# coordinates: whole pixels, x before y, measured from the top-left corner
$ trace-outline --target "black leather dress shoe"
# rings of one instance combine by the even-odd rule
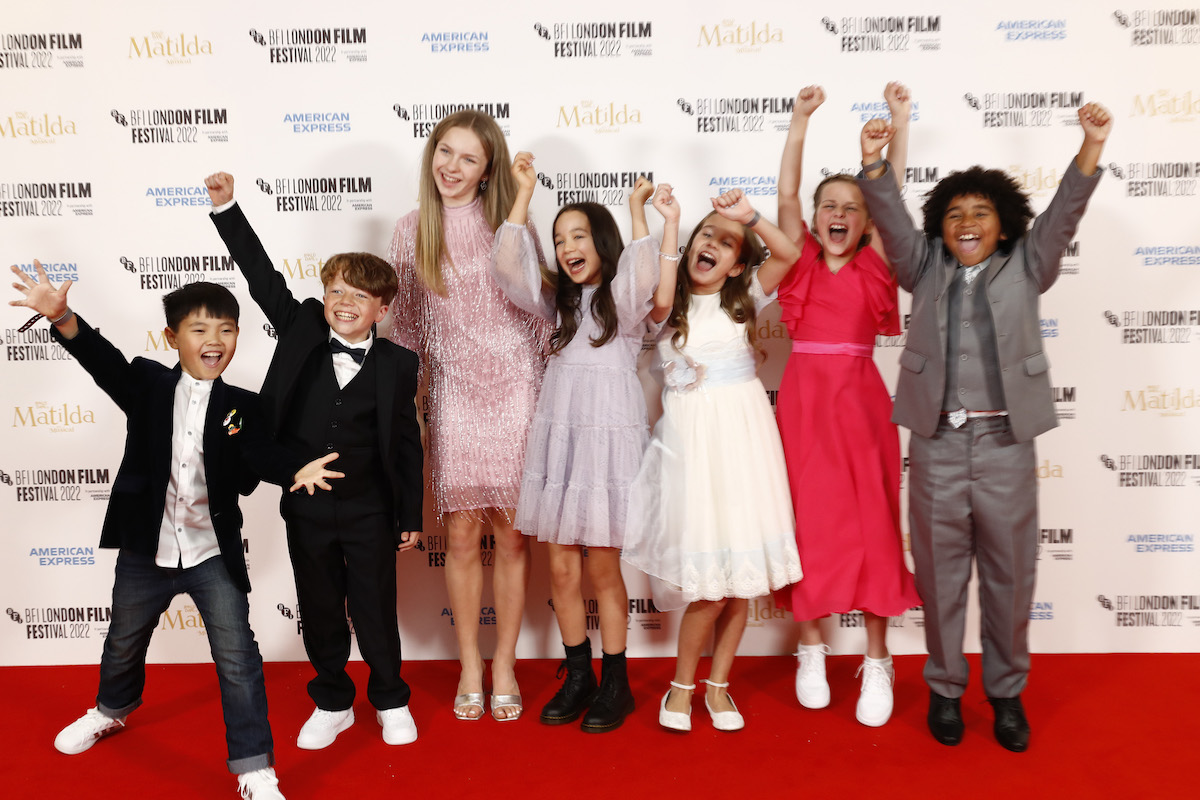
[[[1030,728],[1019,696],[1010,698],[988,698],[995,711],[994,735],[1000,745],[1013,752],[1024,752],[1028,746],[1030,735]]]
[[[953,746],[959,744],[963,735],[964,727],[961,715],[959,698],[948,698],[931,691],[927,721],[930,732],[937,741],[944,745]]]

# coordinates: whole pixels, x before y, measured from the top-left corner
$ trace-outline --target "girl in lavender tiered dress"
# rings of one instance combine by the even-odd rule
[[[754,336],[756,313],[773,300],[774,289],[800,253],[786,235],[755,212],[739,189],[712,200],[715,210],[696,227],[683,254],[684,263],[664,277],[656,293],[652,320],[669,324],[659,335],[658,350],[664,364],[663,412],[633,487],[623,559],[654,577],[654,602],[662,610],[687,606],[680,627],[675,678],[660,707],[659,724],[674,730],[689,731],[691,702],[700,655],[711,639],[715,641],[705,700],[715,728],[738,731],[745,722],[726,692],[730,670],[746,623],[747,601],[801,579],[783,454],[770,403],[757,374],[757,349]],[[772,254],[763,264],[764,248],[755,232],[762,235]]]
[[[660,275],[659,245],[648,235],[644,205],[653,187],[640,178],[630,197],[634,241],[624,251],[614,218],[601,204],[581,203],[565,206],[556,217],[553,230],[557,268],[556,289],[545,286],[540,258],[525,220],[536,182],[530,153],[518,153],[512,171],[519,188],[508,222],[498,230],[493,261],[498,281],[513,302],[547,320],[558,320],[545,379],[529,439],[516,521],[521,531],[549,544],[553,604],[566,652],[564,684],[540,714],[543,724],[567,724],[587,711],[580,726],[587,732],[615,730],[633,709],[625,662],[628,599],[619,564],[630,487],[649,436],[643,392],[636,370],[646,319]],[[597,598],[603,654],[602,673],[598,691],[592,667],[581,582],[584,563]],[[660,188],[655,206],[670,209],[668,187]]]
[[[428,442],[434,498],[449,533],[445,572],[462,667],[453,712],[461,719],[477,719],[483,715],[483,663],[477,638],[484,572],[479,551],[483,526],[490,521],[495,537],[494,589],[497,627],[496,648],[492,664],[492,715],[499,720],[513,720],[521,715],[522,705],[514,671],[516,644],[523,614],[529,571],[528,542],[513,525],[527,434],[543,372],[543,353],[550,326],[507,301],[491,275],[490,262],[494,233],[510,209],[515,194],[504,136],[492,117],[470,109],[444,117],[430,135],[422,163],[419,209],[398,220],[388,256],[399,277],[391,339],[419,353],[429,386]]]

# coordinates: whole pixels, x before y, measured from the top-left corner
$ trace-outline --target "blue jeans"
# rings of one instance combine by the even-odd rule
[[[146,656],[151,636],[175,596],[184,592],[191,596],[203,620],[219,681],[228,752],[228,767],[233,774],[243,774],[273,765],[273,743],[267,716],[267,702],[260,651],[249,624],[247,595],[233,583],[220,556],[188,569],[166,569],[156,566],[153,557],[122,550],[118,553],[113,591],[112,616],[101,660],[97,708],[108,717],[123,717],[142,704]]]

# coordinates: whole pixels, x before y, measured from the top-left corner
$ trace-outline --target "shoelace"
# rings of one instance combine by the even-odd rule
[[[111,717],[105,715],[96,708],[92,708],[87,711],[86,716],[89,721],[92,734],[95,735],[113,725],[122,727],[126,724],[123,720]]]
[[[863,687],[863,692],[882,691],[892,686],[894,678],[885,667],[877,664],[871,664],[863,662],[856,673],[856,677],[862,675]]]
[[[248,800],[253,797],[256,790],[260,788],[277,786],[279,782],[278,778],[269,774],[264,770],[258,770],[253,772],[244,774],[239,776],[240,790],[240,795],[244,800]]]
[[[802,678],[810,677],[819,669],[818,664],[823,665],[825,657],[828,651],[828,647],[822,644],[822,649],[812,652],[800,650],[797,654],[801,659],[800,673]]]

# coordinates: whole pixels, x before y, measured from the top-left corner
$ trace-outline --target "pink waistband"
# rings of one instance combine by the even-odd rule
[[[871,358],[873,353],[873,345],[858,343],[843,343],[808,341],[793,341],[792,352],[797,353],[825,355],[844,355]]]

